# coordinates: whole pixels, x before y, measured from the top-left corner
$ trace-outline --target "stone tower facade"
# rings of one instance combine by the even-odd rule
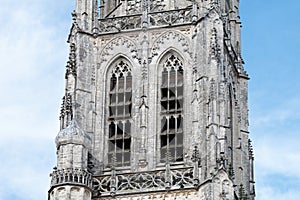
[[[248,76],[243,67],[240,36],[239,0],[76,0],[76,10],[72,13],[73,21],[68,40],[70,47],[69,60],[66,67],[66,87],[60,114],[61,129],[56,138],[57,154],[57,165],[51,174],[52,179],[48,200],[141,200],[145,199],[188,200],[194,199],[217,200],[255,200],[253,169],[253,154],[248,128]]]

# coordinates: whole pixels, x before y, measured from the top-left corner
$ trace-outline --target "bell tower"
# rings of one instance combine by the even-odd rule
[[[76,10],[72,13],[73,21],[68,40],[70,51],[65,73],[66,87],[60,114],[60,130],[56,138],[57,156],[57,165],[51,174],[52,179],[49,194],[49,200],[98,200],[102,199],[129,200],[155,199],[182,200],[198,199],[217,200],[221,199],[254,200],[255,196],[253,164],[254,157],[248,127],[248,75],[244,68],[241,53],[241,24],[239,14],[239,0],[76,0]]]

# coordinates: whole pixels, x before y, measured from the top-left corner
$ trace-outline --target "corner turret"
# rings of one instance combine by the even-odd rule
[[[51,183],[51,187],[49,191],[49,200],[60,199],[74,199],[71,197],[76,197],[76,199],[81,200],[87,200],[91,199],[92,194],[91,185],[92,176],[87,169],[88,147],[92,144],[86,135],[85,135],[84,131],[80,129],[75,119],[73,119],[66,128],[61,130],[58,134],[56,138],[57,154],[57,165],[54,169],[50,176],[52,177]]]

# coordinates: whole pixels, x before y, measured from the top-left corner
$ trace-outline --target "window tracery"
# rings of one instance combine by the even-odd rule
[[[183,161],[183,71],[183,63],[178,57],[174,55],[170,55],[163,63],[163,68],[161,73],[160,100],[160,123],[161,127],[160,132],[160,162],[165,162],[168,160],[172,162]]]
[[[131,14],[139,13],[141,12],[141,8],[142,0],[127,0],[127,9],[130,15]]]
[[[131,119],[132,115],[131,110],[132,104],[131,100],[132,96],[132,80],[131,69],[129,65],[125,60],[121,59],[116,63],[111,72],[109,80],[110,80],[109,97],[109,101],[108,126],[108,162],[110,165],[123,166],[130,166],[130,157],[131,135]]]

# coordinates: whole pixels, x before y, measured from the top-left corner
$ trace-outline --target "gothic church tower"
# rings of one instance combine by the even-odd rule
[[[253,154],[248,128],[248,76],[243,67],[240,36],[239,0],[76,0],[76,10],[72,13],[73,21],[68,40],[70,52],[65,74],[66,86],[60,116],[61,128],[56,138],[57,154],[57,165],[51,174],[52,178],[48,200],[153,200],[191,200],[195,199],[212,200],[254,200],[255,196],[253,170]]]

